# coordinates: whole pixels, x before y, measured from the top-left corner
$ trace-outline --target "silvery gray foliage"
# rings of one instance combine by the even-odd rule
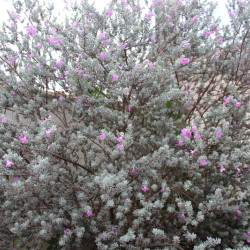
[[[9,249],[9,244],[14,241],[15,247],[40,248],[47,245],[49,249],[246,249],[250,241],[248,228],[249,123],[249,19],[247,14],[250,8],[246,1],[229,1],[228,8],[231,25],[223,26],[213,15],[216,4],[203,0],[169,1],[159,0],[144,4],[145,8],[134,0],[111,1],[110,5],[101,13],[87,2],[70,3],[64,2],[67,15],[62,23],[53,16],[53,6],[41,1],[21,0],[14,1],[13,10],[9,10],[9,20],[4,24],[0,34],[0,81],[1,85],[0,98],[0,211],[1,217],[0,226],[1,249]]]

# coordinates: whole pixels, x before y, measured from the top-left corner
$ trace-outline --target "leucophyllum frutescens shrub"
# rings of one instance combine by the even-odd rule
[[[14,2],[13,9],[9,11],[9,20],[4,24],[0,34],[0,80],[1,84],[0,101],[0,172],[0,215],[0,235],[2,248],[8,248],[11,242],[17,247],[30,245],[38,249],[45,245],[52,249],[233,249],[249,246],[248,214],[249,114],[249,80],[247,76],[249,68],[249,19],[247,15],[250,6],[244,1],[233,1],[227,6],[231,25],[224,26],[212,15],[217,6],[212,2],[202,1],[155,1],[141,5],[136,1],[114,1],[101,13],[87,2],[65,3],[65,16],[59,20],[53,14],[53,6],[39,1],[22,0]]]

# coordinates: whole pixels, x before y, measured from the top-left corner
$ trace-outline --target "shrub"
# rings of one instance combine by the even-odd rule
[[[0,101],[0,162],[1,166],[0,189],[1,207],[0,234],[2,249],[9,248],[10,241],[22,239],[18,247],[32,245],[33,249],[48,245],[48,249],[240,249],[249,243],[248,218],[248,205],[249,123],[249,80],[247,76],[249,64],[249,19],[247,15],[250,6],[243,1],[232,1],[228,8],[231,24],[223,27],[213,15],[216,5],[205,1],[157,1],[147,5],[145,9],[133,0],[114,1],[101,13],[86,2],[70,4],[65,1],[65,20],[59,24],[53,14],[53,6],[39,1],[22,0],[14,2],[14,11],[9,12],[9,22],[4,24],[0,36],[0,80],[1,84]]]

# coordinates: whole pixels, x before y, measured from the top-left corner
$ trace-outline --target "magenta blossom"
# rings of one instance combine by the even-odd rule
[[[149,190],[146,186],[141,189],[143,192],[147,192]]]
[[[104,53],[102,51],[100,55],[103,61],[104,60],[107,58],[107,55]]]
[[[118,145],[118,148],[120,151],[124,150],[124,145]]]
[[[180,217],[181,219],[185,219],[187,217],[183,214],[181,214]]]
[[[89,217],[93,215],[92,211],[89,211],[88,209],[87,214],[88,218]]]
[[[183,146],[184,145],[182,140],[180,140],[178,144],[178,146]]]
[[[118,142],[122,142],[123,141],[123,137],[121,136],[122,137],[118,137],[117,140]]]
[[[194,137],[194,139],[200,139],[201,138],[200,134],[195,134]]]
[[[238,210],[237,209],[237,214],[240,215],[242,214],[242,211]]]
[[[109,44],[109,40],[104,40],[103,44],[105,45],[105,46]]]
[[[3,118],[1,121],[3,122],[1,123],[7,123],[8,122],[7,118]]]
[[[155,37],[152,36],[151,39],[153,41],[157,40],[155,38]]]
[[[237,109],[238,108],[241,106],[241,102],[237,102],[236,105]]]
[[[190,150],[191,155],[193,156],[196,151],[194,150]]]
[[[226,170],[224,166],[222,166],[221,165],[220,170],[221,173],[225,171]]]
[[[8,160],[6,160],[6,167],[12,167],[10,166],[14,165],[14,163]]]
[[[27,144],[28,143],[28,139],[24,136],[22,134],[18,137],[19,139],[22,143]]]
[[[118,75],[113,75],[113,81],[118,81],[119,77]]]
[[[187,130],[189,129],[183,128],[185,129],[181,129],[183,130],[181,131],[185,138],[190,137],[192,136],[191,131]]]
[[[169,20],[171,17],[171,15],[167,14],[166,15],[166,16]]]
[[[124,50],[125,50],[126,46],[127,45],[121,45],[121,49]]]
[[[67,228],[64,232],[66,233],[70,231],[71,230]]]
[[[129,172],[134,173],[136,173],[136,171],[133,166],[133,169]]]
[[[57,63],[56,61],[56,66],[61,66],[65,63],[62,61],[58,61]]]
[[[107,135],[104,134],[100,135],[100,140],[105,140],[106,136]]]
[[[14,177],[13,181],[16,182],[20,181],[19,180],[19,178],[18,177]]]
[[[181,60],[181,64],[184,65],[186,65],[191,61],[187,58],[185,58]]]
[[[153,67],[153,63],[151,62],[148,63],[149,68],[152,68]]]
[[[220,137],[224,134],[220,131],[216,132],[216,137]]]
[[[203,159],[203,160],[200,161],[200,164],[204,166],[207,165],[207,161]]]
[[[230,103],[230,98],[228,97],[223,100],[227,103]]]
[[[45,132],[46,136],[49,137],[50,137],[50,135],[52,131],[50,130],[46,131]]]
[[[36,34],[37,29],[34,25],[34,27],[27,26],[26,29],[28,33],[31,37],[34,37]]]
[[[107,15],[110,17],[113,15],[113,11],[111,10],[109,10]]]

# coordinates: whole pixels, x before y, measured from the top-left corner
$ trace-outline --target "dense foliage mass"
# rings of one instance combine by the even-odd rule
[[[10,249],[9,242],[15,242],[10,247],[40,249],[46,246],[50,249],[241,249],[249,247],[250,233],[248,228],[249,168],[249,77],[249,8],[247,1],[229,1],[228,9],[231,25],[224,26],[213,15],[216,5],[205,0],[155,1],[141,5],[135,0],[115,0],[101,13],[87,2],[72,3],[62,2],[65,6],[65,17],[62,22],[53,16],[53,6],[41,1],[21,0],[14,2],[13,9],[9,11],[9,20],[4,24],[0,34],[0,173],[0,229],[1,249]]]

